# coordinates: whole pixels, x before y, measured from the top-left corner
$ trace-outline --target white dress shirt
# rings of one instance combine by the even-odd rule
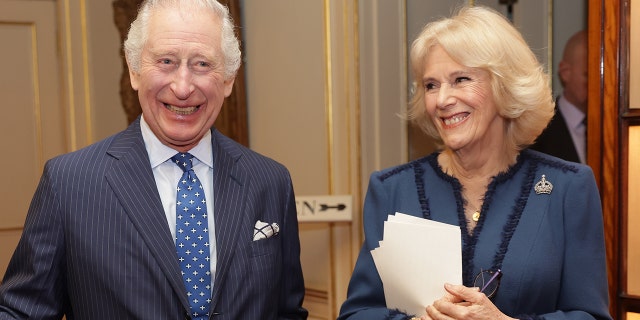
[[[561,96],[558,100],[559,109],[567,125],[579,158],[581,163],[586,163],[586,115],[563,96]]]
[[[175,244],[176,234],[176,187],[180,178],[183,174],[183,170],[176,165],[170,158],[179,152],[161,143],[152,131],[142,115],[141,120],[141,130],[146,149],[149,156],[150,163],[167,220],[171,235]],[[206,196],[207,204],[210,251],[210,262],[212,285],[212,289],[215,276],[217,256],[215,235],[214,212],[213,185],[213,158],[211,140],[211,134],[208,130],[206,134],[194,148],[188,151],[194,156],[193,165],[193,169],[200,180],[203,186]]]

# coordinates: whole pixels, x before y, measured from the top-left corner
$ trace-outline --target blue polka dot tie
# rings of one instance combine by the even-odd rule
[[[208,319],[211,294],[211,283],[209,239],[206,204],[204,190],[192,167],[193,155],[186,153],[180,153],[171,158],[184,172],[177,185],[176,214],[176,249],[191,309],[193,319]]]

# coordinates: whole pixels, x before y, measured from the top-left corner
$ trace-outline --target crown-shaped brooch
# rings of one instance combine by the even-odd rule
[[[553,188],[553,185],[548,181],[547,181],[545,176],[543,173],[541,180],[537,182],[534,188],[536,194],[550,194]]]

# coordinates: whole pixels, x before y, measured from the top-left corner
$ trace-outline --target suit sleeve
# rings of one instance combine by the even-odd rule
[[[283,241],[282,240],[283,264],[281,278],[283,281],[280,294],[280,305],[278,315],[279,319],[306,319],[309,313],[302,306],[305,292],[305,288],[300,260],[300,246],[298,228],[297,213],[295,203],[295,197],[290,177],[287,176],[288,185],[286,199],[287,202],[284,214],[282,233]]]
[[[382,238],[384,222],[389,212],[394,212],[390,206],[390,200],[375,172],[370,178],[368,191],[365,200],[363,211],[363,220],[365,241],[357,259],[350,281],[346,300],[341,308],[338,320],[371,320],[394,319],[398,320],[411,318],[401,311],[388,309],[384,295],[383,285],[372,257],[370,251],[377,247],[379,242]]]
[[[59,216],[60,204],[56,196],[57,191],[52,176],[51,161],[46,166],[29,208],[22,236],[11,260],[0,288],[0,319],[61,319],[66,304],[68,300],[66,295],[64,273],[64,229]]]

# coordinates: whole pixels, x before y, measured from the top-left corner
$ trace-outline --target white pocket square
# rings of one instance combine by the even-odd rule
[[[271,224],[258,220],[254,226],[254,230],[253,241],[269,238],[279,233],[279,225],[276,223],[271,223]]]

